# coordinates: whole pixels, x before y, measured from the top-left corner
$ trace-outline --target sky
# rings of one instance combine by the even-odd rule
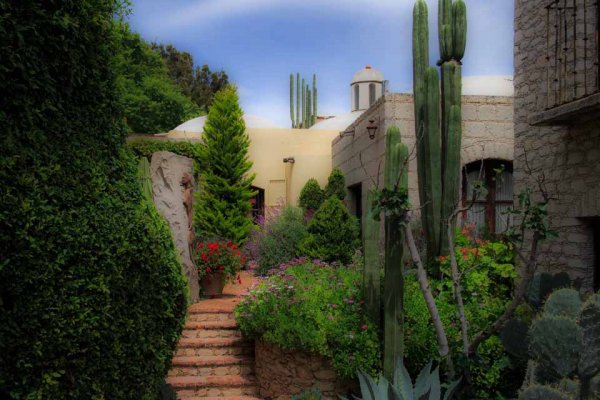
[[[309,80],[314,72],[317,76],[318,115],[336,115],[350,111],[350,84],[353,74],[368,64],[382,71],[391,92],[406,92],[412,88],[412,8],[415,0],[133,0],[132,13],[128,18],[132,28],[149,41],[174,44],[179,50],[191,53],[196,65],[208,64],[212,70],[224,70],[238,87],[242,107],[246,113],[260,115],[283,127],[290,127],[289,106],[289,74],[298,72]],[[465,0],[467,5],[468,34],[466,54],[463,60],[463,76],[500,75],[513,75],[513,26],[514,0]],[[429,7],[431,63],[437,60],[437,0],[428,0]]]

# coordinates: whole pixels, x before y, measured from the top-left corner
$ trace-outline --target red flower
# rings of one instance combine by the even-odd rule
[[[206,267],[205,270],[206,273],[211,273],[211,271],[210,267]]]
[[[443,262],[447,260],[448,258],[448,256],[439,256],[438,259],[440,262]]]
[[[368,325],[367,324],[363,324],[361,328],[363,329],[361,330],[367,330],[368,329]]]
[[[466,235],[470,233],[470,231],[466,229],[464,229],[460,232],[464,235]]]

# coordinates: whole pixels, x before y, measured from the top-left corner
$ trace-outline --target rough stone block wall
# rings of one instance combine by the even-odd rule
[[[261,341],[257,341],[255,345],[255,371],[261,397],[280,400],[289,400],[294,396],[313,388],[318,388],[321,392],[323,400],[338,399],[341,394],[350,398],[349,393],[358,394],[358,382],[341,380],[333,369],[329,360],[319,355],[308,354],[300,351],[283,350],[276,346]]]
[[[355,135],[335,139],[332,146],[333,166],[341,169],[345,176],[347,186],[362,183],[363,208],[366,207],[366,193],[378,180],[380,187],[383,183],[383,164],[385,149],[385,133],[390,126],[395,125],[400,128],[403,142],[407,144],[411,155],[409,166],[409,196],[413,205],[419,205],[417,170],[415,143],[414,108],[412,95],[387,93],[382,97],[353,124],[346,131],[354,129]],[[483,159],[496,159],[513,161],[513,103],[511,97],[485,96],[463,96],[463,143],[461,156],[463,165]],[[369,139],[366,127],[370,125],[370,119],[378,126],[375,139]]]
[[[558,239],[544,242],[541,248],[541,268],[552,271],[566,271],[575,279],[579,279],[585,290],[592,287],[594,257],[592,219],[600,215],[600,119],[598,115],[585,115],[586,121],[582,118],[570,121],[570,125],[533,126],[529,123],[531,116],[548,108],[546,20],[546,0],[515,0],[515,98],[514,102],[515,132],[515,160],[514,164],[515,194],[528,187],[537,191],[536,179],[543,177],[547,190],[554,199],[550,202],[549,211],[552,228],[559,232]],[[579,34],[583,33],[583,24],[578,24]],[[587,57],[596,57],[591,53]]]

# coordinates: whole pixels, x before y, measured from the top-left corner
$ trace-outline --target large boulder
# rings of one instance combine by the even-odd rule
[[[190,229],[193,225],[188,211],[184,202],[184,187],[182,183],[184,175],[192,179],[193,173],[193,163],[191,159],[165,151],[153,153],[150,168],[154,201],[159,212],[168,222],[174,241],[179,253],[183,272],[187,279],[189,285],[191,302],[197,302],[199,298],[199,292],[198,271],[191,257],[190,244]]]

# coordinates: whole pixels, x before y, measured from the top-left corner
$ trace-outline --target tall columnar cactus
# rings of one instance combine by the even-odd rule
[[[294,75],[290,73],[290,117],[292,124],[292,128],[302,128],[306,129],[311,127],[316,122],[317,108],[317,99],[316,74],[313,74],[312,91],[306,83],[305,79],[300,80],[300,74],[297,72],[294,85]],[[294,86],[295,88],[295,109],[294,106]]]
[[[417,149],[419,188],[420,199],[423,206],[422,215],[422,224],[426,234],[428,258],[431,262],[437,255],[448,253],[448,244],[445,236],[447,222],[459,202],[460,172],[460,152],[462,132],[461,123],[461,60],[464,55],[466,40],[466,6],[463,0],[439,0],[439,26],[440,64],[442,73],[441,97],[439,91],[439,77],[436,69],[429,66],[428,29],[428,12],[426,0],[417,0],[413,12],[413,55],[415,126],[418,142]]]
[[[316,74],[313,74],[312,93],[313,98],[312,99],[312,111],[311,126],[315,124],[316,123],[317,113],[317,97],[316,78]]]
[[[293,74],[290,74],[290,116],[292,128],[296,128],[295,112],[294,101],[294,78]]]
[[[366,312],[373,322],[379,323],[381,317],[380,306],[381,302],[380,293],[380,262],[379,255],[380,225],[379,216],[374,215],[373,207],[367,206],[363,212],[363,238],[364,260],[363,285]],[[375,193],[372,189],[367,196],[367,204],[372,205],[375,199]]]
[[[389,380],[393,376],[396,360],[403,357],[404,349],[403,336],[403,326],[404,322],[403,305],[404,284],[403,275],[403,248],[404,238],[401,226],[401,217],[391,215],[385,217],[385,269],[384,292],[383,296],[384,302],[384,361],[383,366],[384,374]],[[387,131],[384,179],[386,189],[391,190],[398,189],[406,193],[408,189],[408,176],[407,171],[408,149],[401,141],[400,129],[392,125]]]
[[[542,316],[533,323],[528,334],[530,345],[530,354],[533,359],[528,368],[528,374],[529,378],[520,396],[522,400],[540,399],[540,393],[551,393],[551,386],[561,387],[563,391],[568,389],[571,393],[563,393],[565,398],[585,400],[595,398],[591,388],[592,379],[600,373],[600,304],[596,297],[592,297],[582,305],[580,301],[578,292],[572,289],[560,289],[552,294],[546,303]],[[571,378],[578,378],[574,382]]]

